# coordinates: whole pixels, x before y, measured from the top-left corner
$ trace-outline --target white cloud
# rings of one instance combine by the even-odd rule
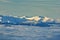
[[[56,22],[59,23],[60,23],[60,19],[56,19]]]

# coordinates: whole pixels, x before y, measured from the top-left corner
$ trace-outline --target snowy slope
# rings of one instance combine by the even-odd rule
[[[0,24],[9,25],[22,25],[35,26],[41,26],[42,27],[49,26],[47,27],[52,26],[55,24],[60,24],[60,22],[57,20],[50,18],[42,16],[35,16],[31,17],[25,16],[20,17],[14,16],[6,16],[0,15]]]

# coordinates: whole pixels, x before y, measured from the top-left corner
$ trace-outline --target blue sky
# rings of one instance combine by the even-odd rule
[[[7,15],[20,16],[24,16],[22,15],[29,16],[36,16],[34,15],[41,16],[47,16],[53,18],[60,18],[60,0],[0,0],[0,15]]]

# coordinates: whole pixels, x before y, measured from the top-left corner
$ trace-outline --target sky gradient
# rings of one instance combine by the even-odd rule
[[[0,15],[7,15],[20,16],[25,16],[23,15],[28,16],[37,16],[35,15],[40,16],[45,16],[53,18],[60,18],[60,0],[0,0]]]

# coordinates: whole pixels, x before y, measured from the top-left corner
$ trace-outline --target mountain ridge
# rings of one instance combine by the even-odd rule
[[[44,27],[48,26],[48,27],[53,25],[60,24],[60,20],[56,19],[54,19],[42,16],[32,16],[34,17],[24,16],[20,17],[16,16],[6,16],[0,15],[0,24],[9,25],[21,25],[34,26],[40,26]]]

